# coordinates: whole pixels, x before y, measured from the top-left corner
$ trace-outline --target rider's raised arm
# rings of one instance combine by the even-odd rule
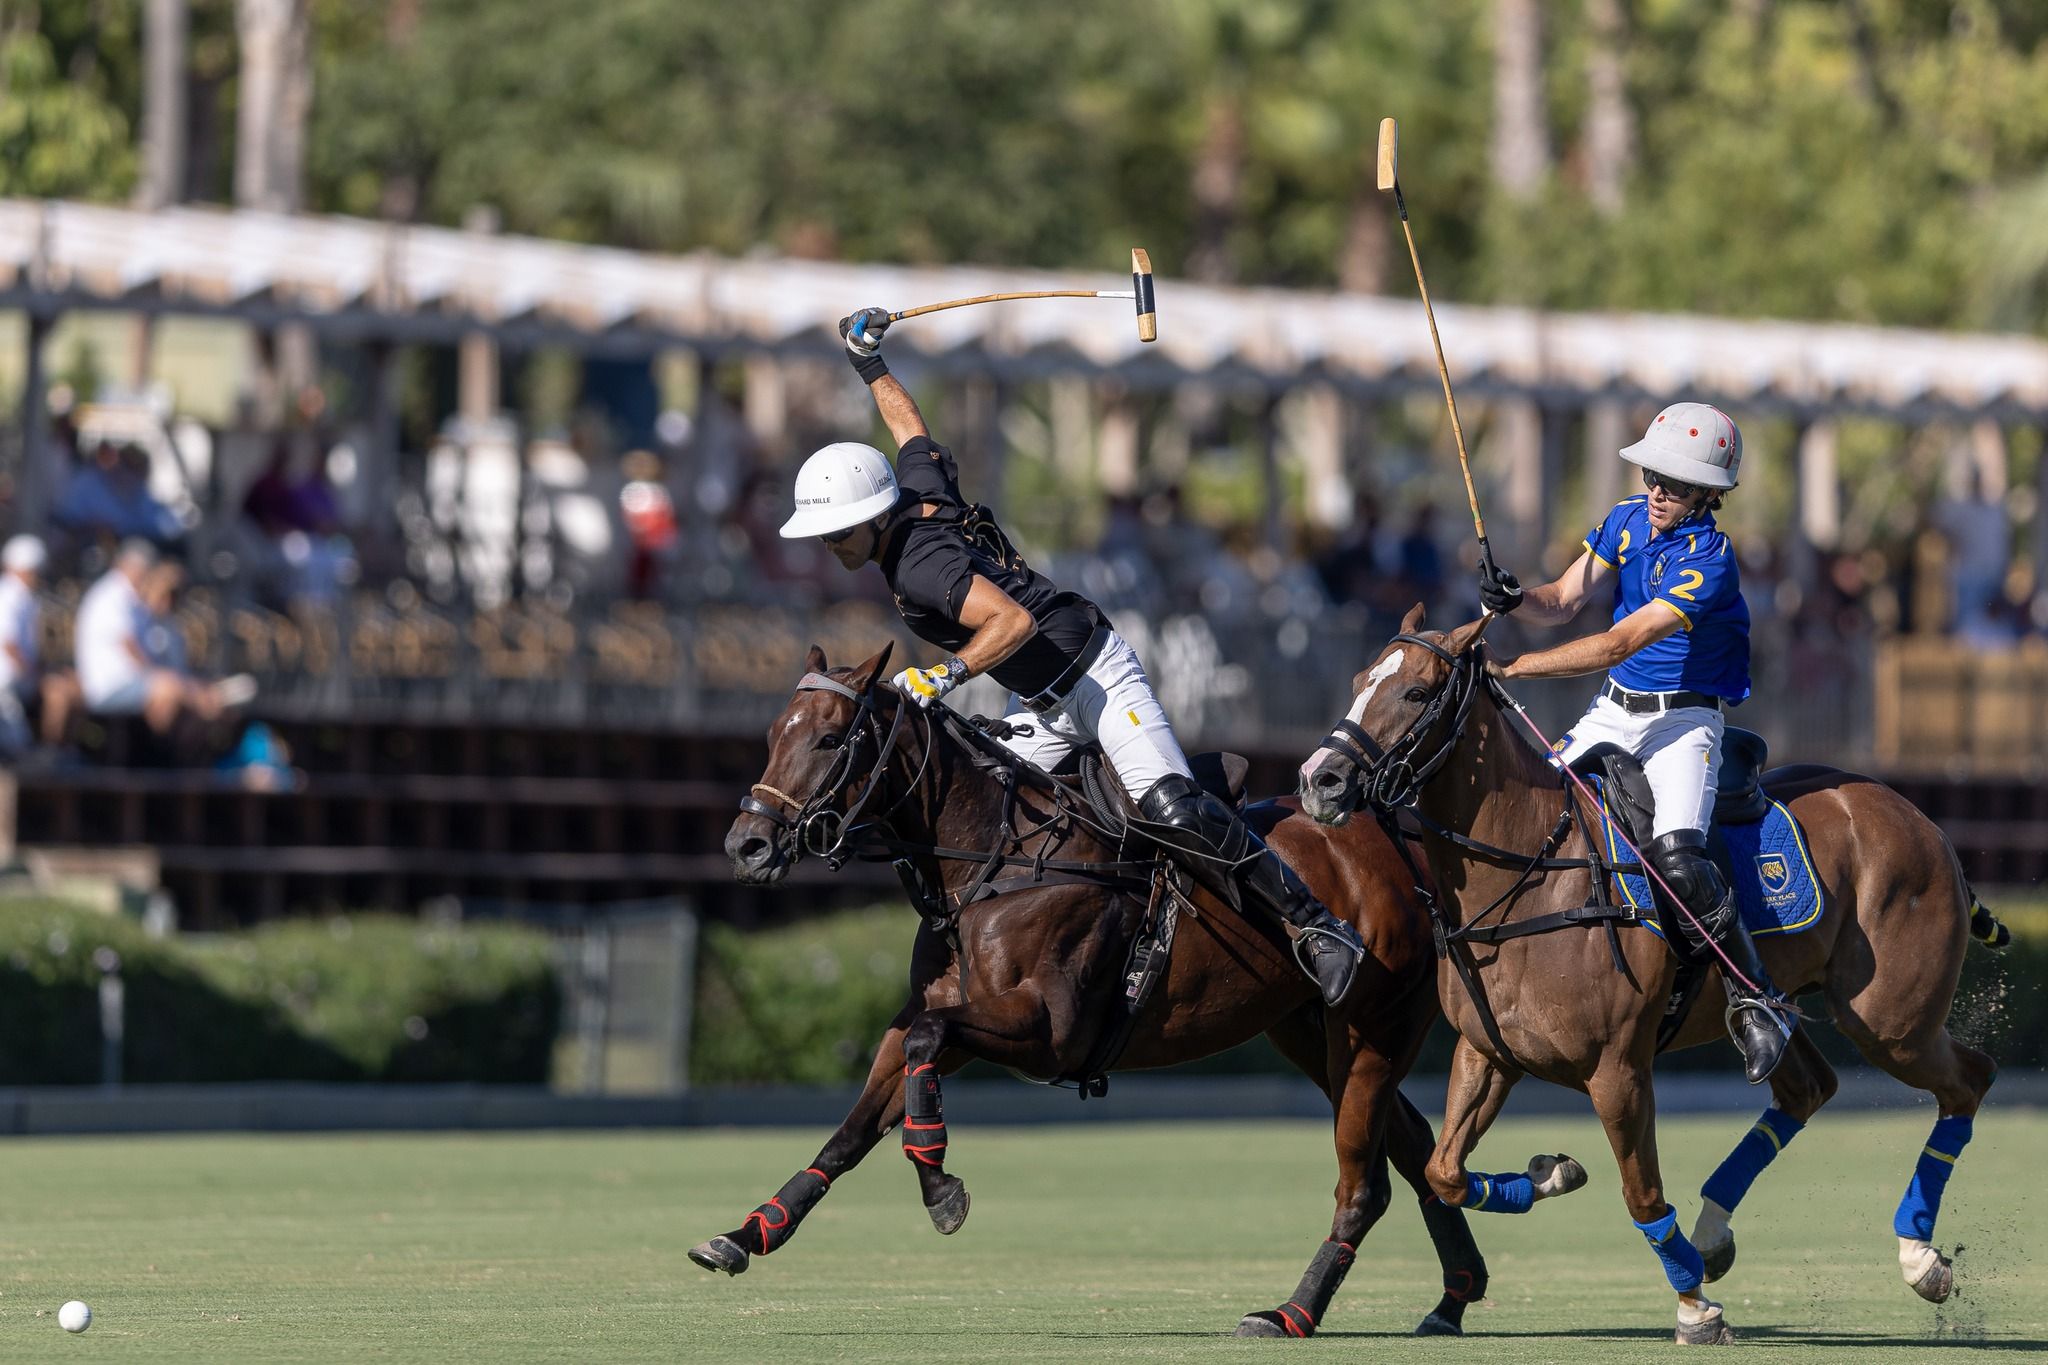
[[[929,431],[914,400],[895,376],[885,373],[870,385],[870,391],[880,415],[899,449],[916,437],[929,437]]]
[[[1523,619],[1541,625],[1562,625],[1572,620],[1591,598],[1594,590],[1614,569],[1589,547],[1556,581],[1527,589],[1521,613]]]

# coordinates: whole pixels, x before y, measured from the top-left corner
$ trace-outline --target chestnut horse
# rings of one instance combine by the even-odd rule
[[[1678,1339],[1692,1344],[1732,1340],[1724,1315],[1699,1289],[1732,1266],[1735,1245],[1726,1220],[1758,1173],[1835,1091],[1835,1076],[1802,1029],[1770,1082],[1774,1103],[1703,1188],[1703,1210],[1692,1243],[1677,1229],[1658,1167],[1651,1068],[1678,964],[1657,935],[1625,928],[1616,935],[1568,925],[1517,937],[1496,930],[1596,903],[1592,817],[1532,737],[1535,728],[1487,667],[1481,636],[1490,616],[1447,633],[1423,633],[1419,605],[1372,667],[1358,675],[1353,711],[1303,768],[1303,810],[1319,821],[1340,824],[1363,803],[1384,820],[1407,808],[1423,827],[1428,870],[1443,899],[1433,908],[1451,945],[1440,971],[1445,1012],[1460,1034],[1430,1183],[1447,1204],[1465,1204],[1472,1186],[1464,1163],[1524,1073],[1587,1092],[1614,1148],[1627,1206],[1680,1293]],[[1942,831],[1895,792],[1874,780],[1815,764],[1768,772],[1763,785],[1803,826],[1825,905],[1812,929],[1756,940],[1773,980],[1790,995],[1821,991],[1833,1021],[1871,1063],[1938,1100],[1941,1115],[1894,1221],[1906,1283],[1937,1303],[1953,1288],[1951,1263],[1930,1242],[1941,1192],[1996,1070],[1990,1058],[1951,1036],[1945,1025],[1970,936],[1996,942],[2005,930],[1977,902]],[[1720,1009],[1693,1009],[1670,1046],[1689,1047],[1724,1036]],[[1459,929],[1488,911],[1488,931],[1460,940]],[[1717,976],[1706,984],[1705,999],[1721,999]]]
[[[1434,1198],[1423,1173],[1434,1135],[1397,1089],[1438,1012],[1430,932],[1400,861],[1377,829],[1327,830],[1274,802],[1253,807],[1246,816],[1335,911],[1352,919],[1369,949],[1357,985],[1339,1008],[1326,1011],[1276,923],[1239,913],[1201,891],[1174,892],[1181,912],[1167,967],[1117,1048],[1130,938],[1159,888],[1149,846],[1138,863],[1130,851],[1070,789],[1017,762],[949,710],[922,711],[884,683],[888,649],[852,669],[831,670],[815,646],[792,702],[769,730],[770,761],[725,842],[740,881],[773,885],[806,852],[835,863],[860,855],[908,858],[927,918],[912,947],[909,997],[882,1037],[863,1094],[812,1163],[737,1227],[692,1249],[697,1264],[736,1275],[786,1242],[827,1189],[900,1123],[932,1222],[946,1235],[959,1229],[970,1207],[962,1180],[947,1171],[939,1079],[976,1057],[1038,1078],[1089,1078],[1103,1069],[1161,1067],[1220,1052],[1262,1033],[1329,1095],[1339,1171],[1334,1222],[1290,1302],[1242,1319],[1239,1335],[1311,1336],[1367,1233],[1391,1200],[1386,1154],[1415,1189],[1444,1272],[1445,1294],[1418,1332],[1457,1334],[1466,1302],[1484,1292],[1487,1271],[1460,1213]]]

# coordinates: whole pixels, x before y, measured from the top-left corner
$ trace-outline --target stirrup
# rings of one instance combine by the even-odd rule
[[[1736,1019],[1740,1012],[1749,1009],[1761,1009],[1788,1044],[1795,1030],[1799,1012],[1790,1001],[1775,993],[1759,993],[1755,995],[1737,996],[1731,993],[1724,1013],[1724,1027],[1731,1037],[1736,1036]]]
[[[1327,938],[1352,955],[1355,963],[1362,963],[1365,953],[1364,944],[1353,928],[1349,937],[1339,929],[1313,925],[1298,928],[1291,944],[1291,949],[1301,970],[1313,980],[1317,977],[1308,945],[1311,938],[1317,936]],[[1346,929],[1351,929],[1347,922],[1333,918],[1334,922]]]

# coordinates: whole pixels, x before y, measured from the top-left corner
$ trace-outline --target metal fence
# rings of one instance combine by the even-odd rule
[[[698,934],[698,916],[681,898],[590,906],[450,900],[428,908],[428,914],[518,921],[546,930],[553,940],[557,973],[564,995],[563,1032],[557,1048],[553,1085],[560,1092],[590,1095],[673,1095],[687,1090]]]

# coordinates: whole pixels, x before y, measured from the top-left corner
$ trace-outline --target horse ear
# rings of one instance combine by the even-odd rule
[[[888,643],[875,655],[854,669],[850,681],[856,691],[865,691],[886,667],[894,648],[894,640]]]
[[[1402,620],[1399,634],[1414,634],[1425,623],[1426,613],[1424,604],[1417,602]]]
[[[1454,656],[1461,655],[1480,640],[1491,621],[1496,618],[1491,612],[1476,620],[1457,628],[1445,638],[1445,649]]]
[[[806,667],[809,672],[823,674],[829,672],[829,667],[826,655],[818,645],[812,644],[809,648],[806,661]]]

